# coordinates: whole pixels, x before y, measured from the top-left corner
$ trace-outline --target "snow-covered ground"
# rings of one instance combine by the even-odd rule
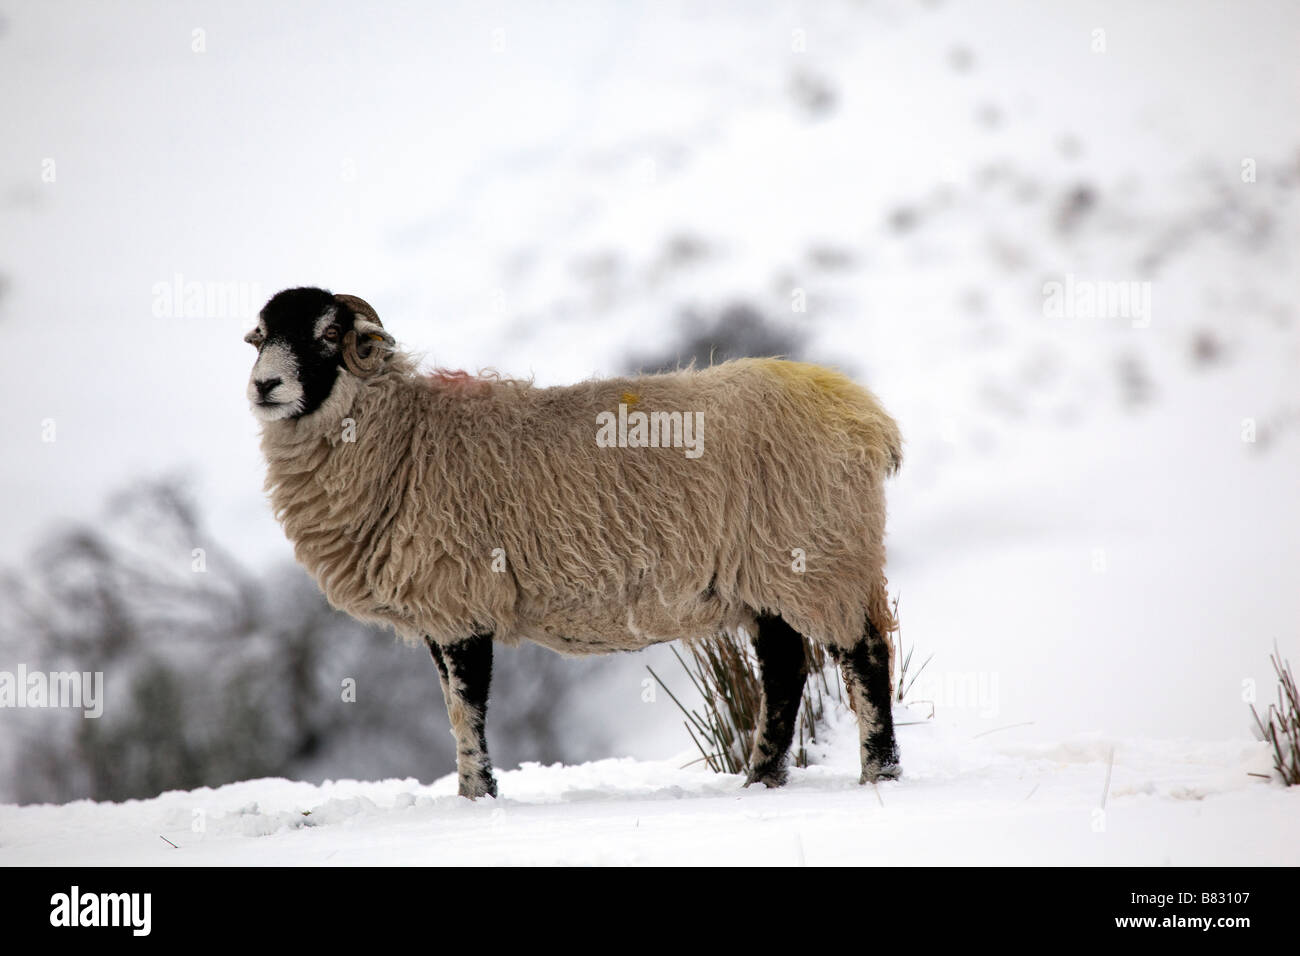
[[[740,777],[714,774],[698,766],[681,769],[689,754],[665,761],[610,759],[572,767],[528,765],[499,774],[501,797],[471,802],[456,796],[454,775],[424,787],[414,780],[336,781],[318,786],[279,779],[259,780],[117,804],[78,802],[62,806],[0,807],[0,865],[360,865],[703,864],[816,865],[1039,864],[1053,865],[1295,865],[1300,837],[1300,789],[1288,789],[1247,775],[1269,770],[1261,744],[1076,737],[1052,743],[1007,744],[925,723],[900,727],[907,776],[874,788],[857,785],[855,727],[843,718],[836,723],[824,764],[798,771],[782,790],[742,789]],[[900,721],[925,716],[900,710]]]

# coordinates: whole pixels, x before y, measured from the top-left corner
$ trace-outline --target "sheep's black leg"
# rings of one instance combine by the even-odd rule
[[[901,775],[900,759],[894,732],[891,704],[891,686],[889,666],[889,646],[885,638],[875,626],[868,622],[866,636],[849,650],[834,649],[831,653],[839,663],[852,704],[858,718],[862,769],[860,783],[873,783],[882,778],[894,779]]]
[[[426,639],[439,671],[440,680],[457,749],[457,765],[460,795],[472,799],[482,796],[497,796],[497,786],[492,770],[485,734],[485,720],[492,665],[492,635],[476,635],[442,646],[430,639]]]
[[[807,672],[807,665],[803,638],[780,617],[775,615],[760,617],[754,644],[761,670],[762,700],[758,735],[755,740],[745,787],[759,781],[770,787],[782,786],[788,778],[787,761]]]

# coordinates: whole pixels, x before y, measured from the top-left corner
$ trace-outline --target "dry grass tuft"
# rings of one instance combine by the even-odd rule
[[[685,660],[674,646],[672,652],[703,699],[703,712],[686,708],[651,667],[647,669],[685,716],[685,725],[703,760],[715,772],[737,774],[747,772],[761,703],[761,686],[757,673],[757,661],[748,641],[732,635],[724,634],[710,640],[691,641],[687,645],[690,660]]]
[[[1300,695],[1289,662],[1283,661],[1276,649],[1269,657],[1279,681],[1277,702],[1269,705],[1262,719],[1252,703],[1251,710],[1262,739],[1273,748],[1275,770],[1287,786],[1300,785]]]
[[[747,774],[760,712],[762,691],[757,660],[749,640],[730,635],[722,635],[712,639],[688,642],[685,656],[674,647],[672,652],[702,699],[702,709],[688,709],[650,667],[649,672],[682,712],[686,728],[707,767],[718,773]],[[808,673],[798,719],[796,738],[792,747],[793,765],[802,768],[810,764],[810,746],[815,745],[829,718],[828,704],[846,705],[842,679],[825,648],[805,638],[804,645]],[[901,664],[896,680],[898,701],[902,701],[931,658],[927,658],[914,673],[910,671],[913,648],[903,655],[901,642],[896,660]],[[897,619],[898,603],[896,599],[892,608]]]

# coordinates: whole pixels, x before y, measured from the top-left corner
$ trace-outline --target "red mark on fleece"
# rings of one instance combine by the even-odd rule
[[[429,373],[426,377],[430,387],[458,395],[480,395],[490,390],[492,383],[496,378],[494,374],[474,376],[463,370],[453,370],[438,368]]]

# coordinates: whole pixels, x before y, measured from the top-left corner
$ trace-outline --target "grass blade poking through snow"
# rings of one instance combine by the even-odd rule
[[[896,681],[896,702],[903,703],[920,675],[933,658],[933,654],[929,655],[909,678],[912,657],[915,650],[915,645],[903,654],[903,645],[901,621],[898,616],[899,598],[895,598],[892,609],[895,620],[899,621],[896,642],[895,662],[898,670]]]
[[[1277,703],[1269,705],[1263,720],[1252,703],[1251,710],[1262,739],[1272,747],[1274,759],[1274,768],[1287,786],[1300,785],[1300,696],[1289,662],[1283,661],[1276,648],[1270,659],[1279,682]]]

